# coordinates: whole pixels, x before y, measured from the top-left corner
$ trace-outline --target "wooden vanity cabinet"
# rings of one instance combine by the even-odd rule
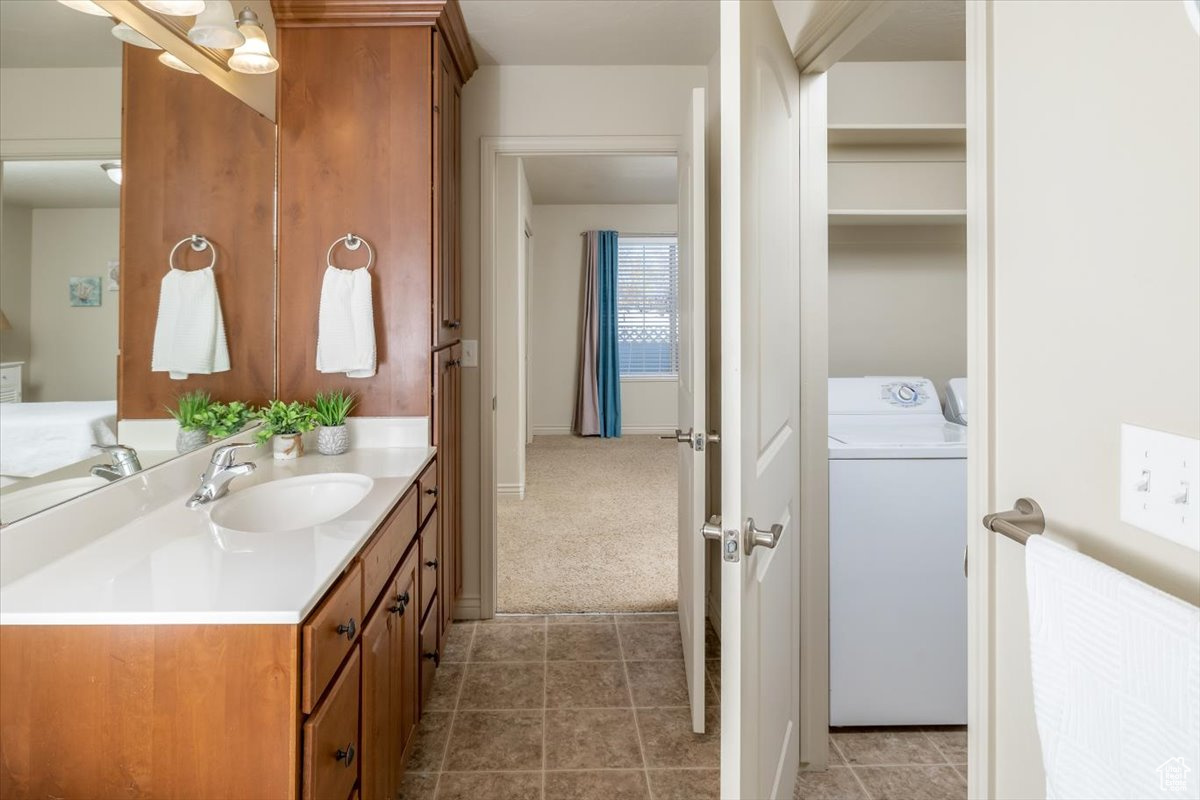
[[[433,339],[436,348],[460,340],[462,327],[459,192],[461,173],[460,139],[461,93],[463,82],[443,34],[435,30],[433,51],[434,189],[434,326]]]
[[[434,352],[433,440],[438,450],[438,498],[437,511],[441,541],[438,575],[439,585],[439,652],[453,617],[454,603],[461,594],[462,584],[461,556],[461,345],[457,343]]]

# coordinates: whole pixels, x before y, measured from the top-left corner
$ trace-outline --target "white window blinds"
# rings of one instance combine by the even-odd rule
[[[622,376],[655,376],[674,377],[678,375],[679,356],[678,337],[678,246],[676,236],[621,236],[618,240],[617,301],[617,331],[620,372]]]

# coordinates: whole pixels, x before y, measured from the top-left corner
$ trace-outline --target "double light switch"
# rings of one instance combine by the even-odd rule
[[[1121,460],[1120,499],[1121,519],[1129,524],[1200,551],[1200,440],[1125,424],[1121,427]]]

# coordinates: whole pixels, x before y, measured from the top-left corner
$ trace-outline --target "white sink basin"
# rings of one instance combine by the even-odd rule
[[[8,523],[59,504],[85,493],[109,484],[104,478],[89,475],[81,477],[53,481],[6,493],[0,499],[0,521]]]
[[[297,477],[273,481],[232,493],[214,503],[210,518],[215,525],[231,530],[252,533],[271,533],[292,531],[325,523],[342,515],[358,504],[372,488],[374,480],[364,475],[349,473],[333,473]]]

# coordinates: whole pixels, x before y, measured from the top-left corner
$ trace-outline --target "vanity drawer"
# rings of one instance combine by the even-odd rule
[[[441,561],[439,547],[438,517],[436,508],[422,530],[420,538],[420,557],[421,561],[420,576],[420,594],[421,598],[420,613],[423,618],[429,608],[439,584],[439,574],[441,570]]]
[[[360,682],[359,653],[356,647],[350,659],[342,670],[328,695],[313,714],[305,722],[303,728],[303,797],[307,800],[349,797],[354,790],[358,777],[360,744],[359,737],[359,704]]]
[[[421,708],[425,710],[431,693],[437,668],[440,664],[439,635],[439,618],[436,608],[426,618],[421,628],[420,635],[421,664],[420,669],[420,686]]]
[[[393,572],[416,533],[418,525],[418,492],[415,486],[403,498],[398,507],[384,523],[359,555],[363,570],[362,593],[362,608],[367,609],[371,608]]]
[[[438,495],[437,474],[437,462],[435,457],[418,478],[418,484],[420,499],[419,519],[424,521],[436,503]]]
[[[362,568],[356,563],[325,596],[321,603],[304,624],[302,631],[302,712],[311,712],[348,652],[355,645],[363,619],[362,608]]]

